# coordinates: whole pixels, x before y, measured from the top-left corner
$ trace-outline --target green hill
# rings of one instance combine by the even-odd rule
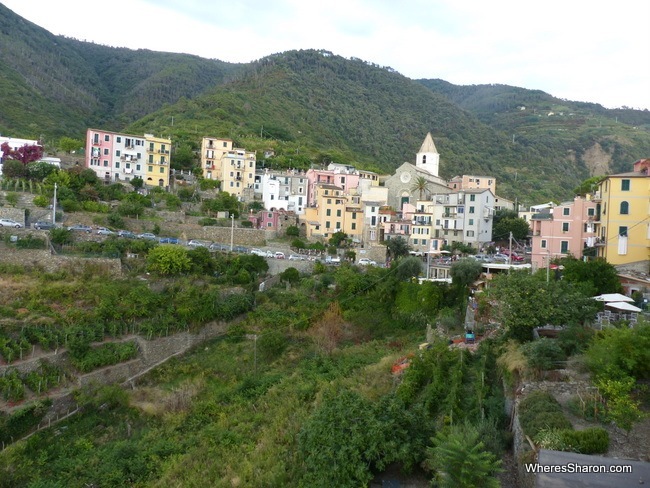
[[[572,197],[572,189],[589,176],[628,170],[632,161],[650,155],[650,112],[627,109],[608,110],[599,105],[557,99],[541,91],[500,85],[455,86],[442,80],[412,80],[388,68],[353,59],[347,59],[325,51],[288,51],[246,64],[234,64],[187,55],[108,47],[53,35],[0,5],[0,98],[0,134],[42,139],[50,146],[63,135],[82,139],[88,126],[135,133],[154,133],[171,137],[176,145],[198,149],[202,136],[230,137],[241,147],[258,151],[260,165],[304,168],[333,161],[389,173],[405,161],[412,161],[426,133],[431,132],[441,156],[441,176],[448,177],[466,173],[496,176],[499,194],[525,204]],[[273,149],[276,157],[261,160],[262,150]]]

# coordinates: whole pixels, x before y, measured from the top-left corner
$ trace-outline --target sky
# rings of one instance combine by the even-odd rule
[[[541,90],[561,99],[598,103],[608,108],[623,107],[650,109],[650,41],[647,35],[647,24],[650,19],[650,2],[646,0],[618,0],[614,2],[575,0],[491,0],[229,0],[112,0],[108,2],[80,0],[0,0],[10,10],[54,34],[110,46],[184,53],[231,62],[246,63],[275,53],[299,49],[322,49],[347,58],[357,58],[382,66],[387,66],[412,79],[438,78],[457,85],[501,84]]]

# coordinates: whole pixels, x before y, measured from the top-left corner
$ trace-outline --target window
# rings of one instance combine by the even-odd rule
[[[588,208],[587,213],[588,216],[595,216],[595,208]]]
[[[352,212],[352,219],[355,220],[357,216],[357,213],[356,212]]]
[[[621,180],[621,191],[630,191],[630,180],[628,179],[625,179]]]
[[[468,238],[469,237],[474,237],[474,231],[470,230],[468,230],[466,234]]]
[[[164,173],[163,174],[165,173],[165,169],[164,167],[160,167],[160,173]]]
[[[108,160],[104,160],[103,163],[104,167],[108,167]]]
[[[472,225],[474,225],[474,219],[469,219],[469,223],[470,227]]]
[[[105,135],[104,137],[104,141],[108,142],[110,141],[110,137],[109,135]]]
[[[563,210],[563,215],[565,216],[569,216],[570,214],[570,208],[568,207],[564,207]]]
[[[115,162],[115,168],[118,169],[120,168],[120,162]]]
[[[224,141],[223,143],[223,147],[227,147],[227,142]]]
[[[131,164],[127,162],[125,165],[126,170],[127,169],[130,169],[131,168]]]
[[[619,226],[618,236],[627,236],[628,234],[628,227],[626,226]]]
[[[141,165],[139,164],[136,165],[136,170],[139,171],[141,170]]]
[[[472,206],[469,207],[469,212],[470,214],[474,214],[475,212],[475,208]]]
[[[569,230],[569,222],[563,222],[562,225],[562,232],[568,232]]]
[[[544,238],[542,241],[541,239],[541,243],[540,246],[542,249],[546,249],[547,247],[547,242]]]
[[[148,166],[148,172],[153,172],[153,166]]]
[[[116,150],[116,157],[120,157],[121,153],[121,152],[120,150]]]
[[[568,253],[569,246],[569,242],[567,241],[561,241],[561,247],[560,251],[563,255],[564,254]]]
[[[116,141],[117,143],[121,143],[121,136],[116,136]]]
[[[473,202],[475,201],[475,195],[470,195],[470,201]]]
[[[149,145],[149,149],[150,151],[154,151],[154,143],[150,143]]]
[[[351,226],[351,230],[356,230],[356,223],[352,223]]]
[[[330,221],[326,221],[325,225],[326,229],[329,229],[330,227]]]
[[[623,201],[620,205],[620,213],[621,215],[625,215],[629,214],[629,204],[627,201]]]
[[[109,155],[109,150],[108,148],[104,148],[104,155]]]
[[[98,144],[99,142],[99,134],[94,134],[93,138],[93,142],[94,144]]]
[[[149,163],[153,163],[154,162],[154,158],[153,155],[149,155],[148,161]]]
[[[341,217],[341,211],[339,208],[336,212],[336,216],[339,217]]]
[[[326,216],[331,216],[331,209],[327,209],[326,212]]]

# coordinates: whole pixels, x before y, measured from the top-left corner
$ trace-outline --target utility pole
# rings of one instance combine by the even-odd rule
[[[52,210],[53,208],[52,218],[52,222],[55,226],[56,222],[56,212],[57,192],[57,183],[55,183],[54,186],[54,194],[53,205]]]
[[[512,264],[512,242],[513,236],[511,231],[510,230],[509,237],[509,251],[508,260],[510,265]],[[508,268],[508,275],[510,272],[510,266]]]
[[[230,251],[233,252],[234,244],[234,214],[232,214],[231,217],[231,223],[232,221],[231,228],[231,234]]]

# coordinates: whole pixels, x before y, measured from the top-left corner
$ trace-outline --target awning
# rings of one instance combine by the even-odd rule
[[[598,301],[609,302],[634,302],[634,299],[619,293],[613,293],[609,294],[603,294],[598,296],[592,297],[594,299]]]
[[[618,309],[619,310],[634,312],[639,312],[643,311],[639,308],[629,303],[625,302],[612,302],[610,303],[606,303],[605,306]]]

